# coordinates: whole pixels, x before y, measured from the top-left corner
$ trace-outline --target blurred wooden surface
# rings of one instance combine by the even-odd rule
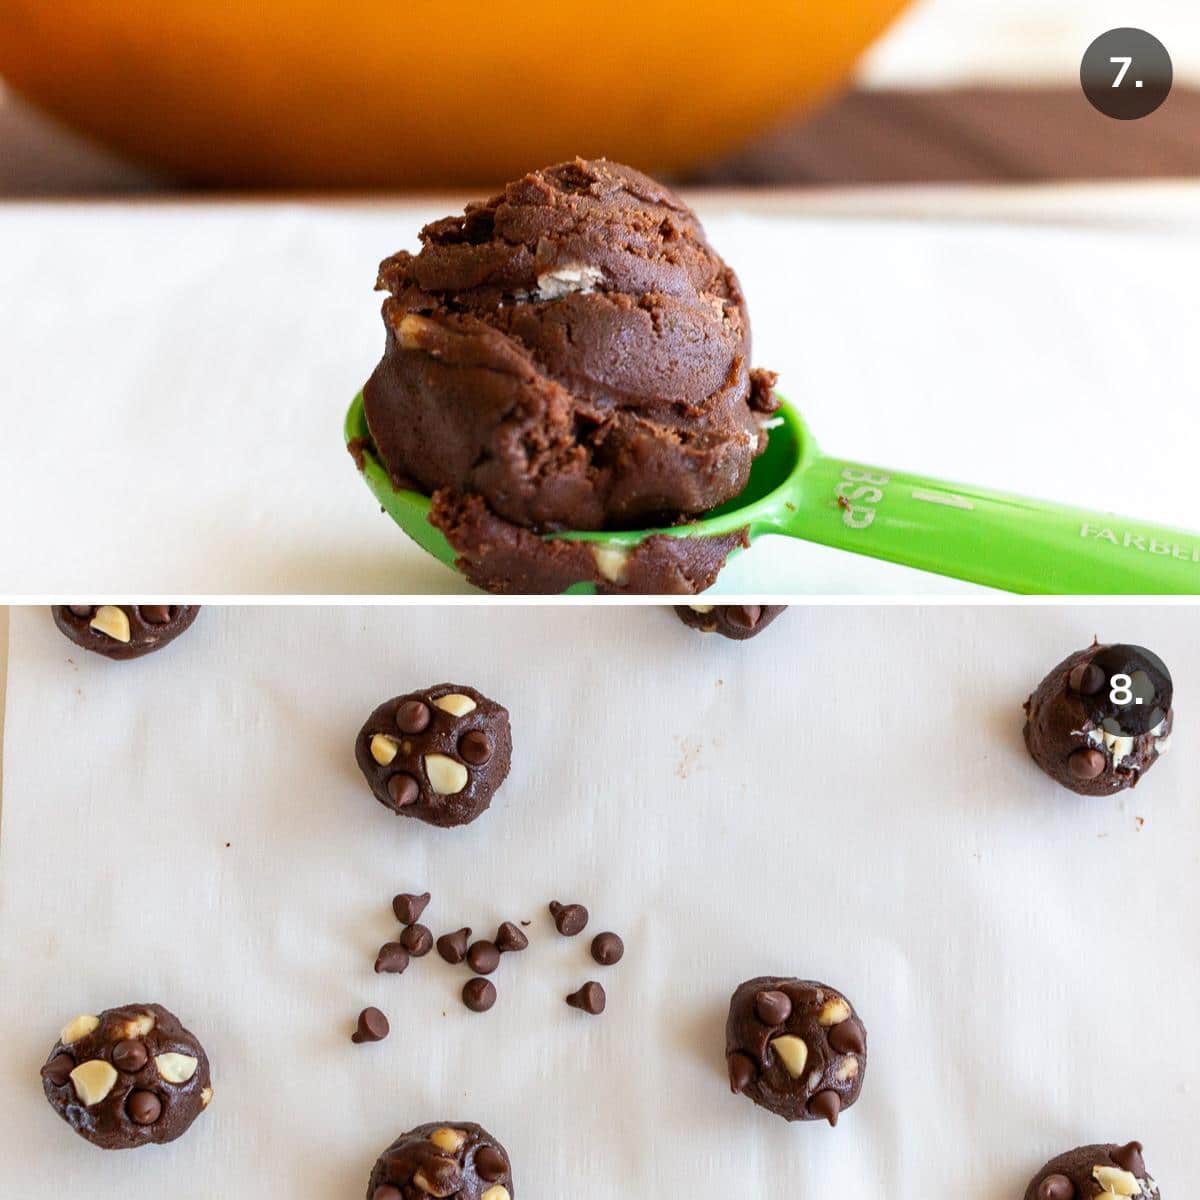
[[[853,91],[839,98],[816,114],[780,127],[750,145],[687,176],[688,184],[773,185],[1015,181],[1154,178],[1200,175],[1200,91],[1176,87],[1156,112],[1138,121],[1118,122],[1095,111],[1077,88],[1049,89],[978,88],[926,91]]]

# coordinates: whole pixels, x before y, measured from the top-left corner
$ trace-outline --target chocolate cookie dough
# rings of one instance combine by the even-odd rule
[[[1132,1142],[1125,1145],[1095,1145],[1080,1147],[1052,1159],[1034,1177],[1025,1194],[1025,1200],[1118,1200],[1129,1197],[1139,1197],[1143,1200],[1158,1200],[1161,1192],[1146,1170],[1140,1142]]]
[[[394,811],[444,828],[469,823],[485,811],[508,772],[511,754],[511,736],[507,710],[470,687],[448,683],[389,699],[371,714],[357,737],[355,757],[377,800]]]
[[[829,985],[789,978],[759,977],[741,984],[732,996],[726,1030],[726,1052],[731,1091],[746,1095],[757,1104],[790,1121],[820,1119],[836,1125],[840,1112],[855,1103],[861,1088],[867,1059],[866,1032],[848,1000]]]
[[[367,1200],[422,1200],[426,1197],[453,1197],[457,1200],[510,1200],[515,1195],[508,1153],[500,1143],[479,1125],[467,1122],[436,1122],[421,1126],[401,1136],[380,1156],[371,1174],[366,1196]]]
[[[134,659],[163,648],[191,626],[201,606],[160,605],[52,605],[52,615],[57,626],[69,640],[86,649],[116,660]]]
[[[133,1004],[75,1018],[64,1027],[41,1072],[44,1091],[53,1108],[80,1135],[93,1144],[107,1150],[131,1149],[153,1143],[167,1143],[183,1135],[213,1097],[207,1056],[197,1040],[169,1010],[154,1004]]]
[[[1025,742],[1034,761],[1055,781],[1078,793],[1090,796],[1108,795],[1136,785],[1142,775],[1169,749],[1173,717],[1173,686],[1164,663],[1142,647],[1121,644],[1103,645],[1097,643],[1064,659],[1042,681],[1026,702]]]
[[[718,633],[727,638],[735,640],[746,640],[761,632],[781,613],[786,610],[787,605],[714,605],[693,604],[676,606],[675,610],[681,622],[704,633]]]

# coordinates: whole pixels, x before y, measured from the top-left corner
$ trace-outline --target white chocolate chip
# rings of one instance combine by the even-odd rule
[[[414,1185],[427,1194],[439,1197],[446,1197],[452,1195],[460,1189],[460,1180],[455,1172],[449,1172],[446,1177],[445,1190],[439,1191],[422,1171],[418,1171],[413,1178]]]
[[[842,1023],[850,1018],[851,1011],[847,1003],[842,998],[832,998],[825,1003],[820,1011],[818,1018],[819,1025],[827,1028]]]
[[[1093,1168],[1093,1177],[1103,1190],[1102,1196],[1130,1197],[1142,1195],[1142,1188],[1136,1177],[1128,1171],[1114,1167],[1099,1165]]]
[[[458,1130],[447,1128],[441,1128],[431,1134],[429,1140],[442,1151],[449,1153],[456,1153],[466,1141],[466,1135]]]
[[[387,766],[394,760],[397,754],[397,741],[383,734],[374,734],[370,743],[370,752],[373,759],[380,765]]]
[[[706,604],[689,604],[688,607],[693,611],[699,614],[704,615],[711,613],[714,609],[716,605]]]
[[[89,1060],[75,1067],[69,1074],[79,1100],[86,1106],[90,1107],[103,1101],[109,1094],[117,1082],[118,1074],[115,1068],[109,1063],[102,1060]]]
[[[557,299],[576,292],[587,293],[593,291],[596,285],[604,280],[603,272],[599,268],[581,263],[566,263],[558,266],[537,276],[539,298],[543,300]]]
[[[434,706],[456,717],[465,716],[477,707],[476,702],[466,695],[457,693],[452,693],[433,700]]]
[[[425,769],[430,785],[437,794],[444,795],[452,795],[462,791],[466,787],[469,777],[467,769],[464,765],[449,757],[441,754],[429,754],[424,757]]]
[[[93,1032],[99,1027],[100,1021],[99,1017],[89,1014],[84,1014],[76,1017],[63,1028],[60,1035],[60,1041],[65,1045],[70,1045],[84,1038]]]
[[[210,1086],[202,1089],[200,1096],[202,1107],[206,1108],[212,1099],[213,1090]]]
[[[99,608],[90,622],[90,628],[122,643],[129,643],[131,639],[131,631],[129,619],[126,613],[120,607],[109,605],[104,605]]]
[[[427,331],[436,328],[435,323],[427,318],[419,315],[410,313],[405,315],[399,323],[396,333],[397,340],[400,347],[407,350],[421,350],[425,348],[422,337]]]
[[[855,1079],[859,1073],[860,1066],[859,1059],[853,1055],[848,1055],[841,1064],[835,1074],[836,1079],[843,1082]]]
[[[173,1052],[169,1052],[156,1056],[154,1061],[161,1077],[168,1082],[179,1084],[185,1083],[191,1079],[197,1070],[198,1064],[197,1058]]]
[[[144,1013],[125,1022],[122,1027],[121,1036],[125,1039],[135,1039],[145,1037],[155,1028],[156,1021],[154,1016],[148,1013]]]
[[[605,580],[615,584],[624,583],[629,552],[624,546],[600,543],[592,546],[592,554],[598,571]]]
[[[510,1195],[507,1189],[503,1186],[497,1184],[484,1191],[480,1200],[510,1200]]]
[[[801,1038],[791,1035],[784,1035],[771,1040],[770,1044],[783,1063],[789,1074],[794,1078],[800,1078],[804,1071],[808,1056],[808,1048],[806,1044]]]

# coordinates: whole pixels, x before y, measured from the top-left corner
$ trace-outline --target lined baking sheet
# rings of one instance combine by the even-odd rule
[[[733,644],[686,630],[667,610],[207,608],[175,646],[137,663],[113,664],[70,646],[42,608],[13,611],[0,846],[0,1194],[28,1200],[82,1194],[94,1200],[170,1195],[178,1200],[360,1197],[373,1159],[401,1130],[430,1119],[478,1120],[510,1148],[518,1197],[727,1196],[1012,1200],[1045,1157],[1083,1141],[1142,1139],[1165,1196],[1186,1195],[1196,1112],[1200,823],[1191,760],[1200,671],[1195,610],[1180,608],[792,609],[754,642]],[[61,1024],[76,1013],[140,999],[166,1003],[203,1039],[213,1063],[215,1101],[186,1137],[168,1147],[104,1155],[74,1136],[44,1102],[37,1071]],[[1175,674],[1177,719],[1173,750],[1133,793],[1085,801],[1056,787],[1033,767],[1021,746],[1021,703],[1046,669],[1097,634],[1153,647]],[[514,769],[488,814],[466,829],[440,831],[394,817],[373,801],[352,760],[356,728],[382,698],[441,680],[472,683],[512,711]],[[722,1030],[729,993],[744,977],[791,972],[842,987],[862,1013],[872,1040],[863,1097],[837,1126],[788,1126],[726,1090]],[[530,920],[531,949],[500,964],[496,1008],[474,1016],[457,999],[467,973],[428,956],[397,978],[372,974],[375,949],[398,930],[388,907],[395,891],[429,889],[434,934],[467,924],[489,935],[502,919]],[[594,966],[586,942],[557,936],[544,909],[551,898],[585,902],[595,930],[620,931],[629,949],[616,968]],[[393,1035],[377,1046],[350,1045],[354,1016],[370,1003],[390,1015]],[[596,1019],[567,1008],[561,997],[592,977],[608,988],[608,1012]]]

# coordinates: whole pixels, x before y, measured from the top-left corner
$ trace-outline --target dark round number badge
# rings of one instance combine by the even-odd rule
[[[1173,699],[1173,684],[1168,670],[1162,660],[1144,647],[1126,644],[1117,644],[1103,648],[1088,664],[1075,668],[1070,677],[1070,688],[1079,695],[1092,722],[1106,732],[1118,737],[1136,737],[1150,732],[1165,720]]]
[[[1086,50],[1080,66],[1081,86],[1089,102],[1103,114],[1118,120],[1135,120],[1151,114],[1164,102],[1171,88],[1174,73],[1171,59],[1163,43],[1147,31],[1133,27],[1123,27],[1110,30],[1096,38]]]

